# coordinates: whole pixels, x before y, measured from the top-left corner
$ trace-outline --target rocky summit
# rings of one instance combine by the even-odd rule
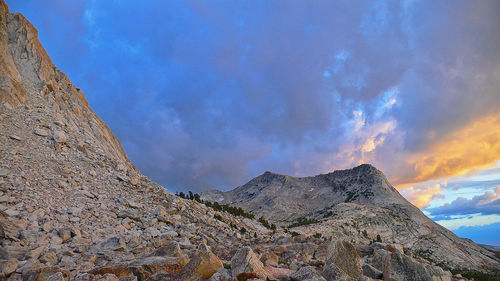
[[[258,217],[262,217],[297,234],[346,239],[357,245],[366,245],[373,241],[383,241],[397,245],[400,250],[413,256],[423,259],[447,269],[460,269],[486,271],[491,270],[495,272],[498,268],[499,262],[492,252],[467,239],[462,239],[430,219],[403,197],[399,193],[389,182],[382,172],[367,163],[354,168],[311,177],[295,177],[266,172],[243,185],[227,192],[209,190],[202,193],[202,199],[240,207]]]
[[[103,121],[90,109],[83,92],[72,84],[69,78],[54,65],[38,39],[37,30],[21,14],[11,14],[6,4],[0,1],[0,280],[86,280],[288,280],[465,280],[471,276],[492,276],[499,267],[499,261],[493,254],[469,241],[458,238],[445,229],[433,223],[397,193],[376,168],[365,166],[321,176],[302,179],[267,173],[230,193],[210,192],[204,200],[198,196],[177,196],[143,176],[129,160],[120,143]],[[262,215],[279,226],[270,225],[264,218],[258,220],[254,215]],[[222,197],[210,201],[209,194]],[[224,201],[235,205],[220,205]]]

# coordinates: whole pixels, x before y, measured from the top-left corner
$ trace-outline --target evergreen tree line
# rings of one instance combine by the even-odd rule
[[[207,206],[217,211],[224,211],[233,215],[245,217],[251,219],[255,219],[254,215],[246,212],[240,207],[231,206],[228,204],[221,204],[217,202],[213,202],[206,200],[201,200],[200,195],[191,191],[188,191],[188,194],[183,193],[185,192],[176,193],[176,195],[184,199],[194,200]]]
[[[188,191],[187,195],[184,192],[176,193],[176,195],[184,199],[194,200],[207,206],[217,211],[223,211],[232,214],[232,215],[245,217],[251,219],[255,219],[255,216],[253,214],[245,212],[241,207],[237,207],[226,204],[221,204],[217,202],[213,202],[206,200],[202,200],[199,194]],[[258,220],[263,226],[274,231],[276,230],[276,224],[270,224],[265,218],[261,216]],[[222,217],[218,216],[216,219],[223,221]]]

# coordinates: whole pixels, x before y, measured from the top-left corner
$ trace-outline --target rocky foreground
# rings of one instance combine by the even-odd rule
[[[281,228],[270,230],[256,220],[213,209],[193,200],[182,199],[144,177],[130,162],[118,140],[104,123],[89,107],[82,91],[74,86],[65,74],[55,67],[38,40],[36,30],[21,14],[11,14],[4,2],[0,0],[0,271],[0,280],[254,280],[466,280],[459,275],[455,275],[414,254],[400,244],[375,242],[358,243],[337,235],[323,236],[312,233],[291,233]]]

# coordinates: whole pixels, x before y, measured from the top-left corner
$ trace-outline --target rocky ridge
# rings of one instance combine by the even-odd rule
[[[368,244],[380,235],[380,240],[400,245],[406,250],[444,268],[486,271],[496,271],[500,266],[498,258],[491,252],[467,239],[460,238],[448,230],[434,222],[404,198],[389,182],[382,172],[367,163],[354,168],[311,177],[295,177],[266,172],[243,185],[227,192],[212,190],[202,192],[201,199],[217,201],[223,204],[231,204],[242,208],[258,217],[263,216],[268,220],[299,234],[309,235],[316,234],[325,237],[341,237],[357,244]]]
[[[413,280],[465,280],[460,276],[449,273],[419,257],[413,257],[396,244],[386,243],[374,243],[354,245],[339,236],[323,237],[286,233],[282,228],[273,233],[257,221],[217,211],[195,201],[180,198],[146,178],[132,165],[117,139],[102,120],[91,110],[82,91],[74,86],[65,74],[55,67],[37,38],[37,30],[21,14],[11,14],[3,0],[0,0],[0,274],[0,280],[216,280],[368,280],[386,278]]]

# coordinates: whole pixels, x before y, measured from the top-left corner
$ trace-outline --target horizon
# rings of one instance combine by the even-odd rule
[[[462,237],[470,238],[478,243],[500,246],[500,239],[494,235],[500,230],[500,83],[500,38],[496,35],[500,26],[500,3],[494,1],[439,3],[430,1],[390,3],[384,1],[298,3],[265,2],[243,3],[221,2],[210,6],[197,1],[178,3],[106,3],[94,1],[71,3],[6,0],[11,12],[20,12],[38,29],[40,40],[54,62],[84,93],[91,107],[110,127],[135,165],[147,176],[173,192],[217,189],[225,191],[245,183],[268,170],[281,174],[303,177],[327,173],[368,163],[381,170],[400,193],[432,219]]]

